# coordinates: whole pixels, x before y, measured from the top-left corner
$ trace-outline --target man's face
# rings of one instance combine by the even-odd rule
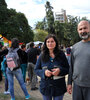
[[[86,40],[90,37],[90,24],[86,21],[81,21],[78,25],[78,32],[81,39]]]

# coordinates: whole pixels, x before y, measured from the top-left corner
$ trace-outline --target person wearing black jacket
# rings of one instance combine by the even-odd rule
[[[63,100],[63,97],[64,95],[67,90],[66,91],[65,75],[67,75],[69,71],[69,65],[66,57],[63,51],[59,49],[58,41],[55,35],[51,34],[49,34],[45,39],[41,54],[40,55],[38,59],[35,67],[35,71],[37,75],[41,78],[40,85],[40,91],[43,97],[43,100]]]
[[[30,42],[30,48],[27,53],[28,55],[28,73],[31,83],[31,90],[37,90],[38,88],[36,86],[37,80],[37,76],[34,71],[35,66],[37,59],[37,58],[39,54],[38,50],[34,47],[34,43],[32,42]]]
[[[0,50],[0,81],[2,81],[2,76],[1,65],[2,60],[3,62],[3,57],[8,53],[8,49],[4,49],[6,50]]]

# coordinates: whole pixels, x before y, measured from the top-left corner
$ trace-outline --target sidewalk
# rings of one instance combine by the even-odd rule
[[[17,97],[16,100],[25,100],[24,98],[26,97],[24,96],[23,92],[20,87],[17,80],[16,79],[15,77],[14,84],[14,89],[15,87],[14,93],[15,91],[15,97]],[[27,85],[27,89],[30,95],[31,95],[31,99],[29,100],[42,100],[42,96],[39,91],[40,90],[31,91],[30,89],[30,85]],[[4,77],[2,82],[0,82],[0,94],[3,94],[4,90]],[[67,93],[66,93],[63,100],[72,100],[71,95],[70,95]],[[6,100],[10,100],[10,96],[7,96],[6,99],[5,98],[1,99],[0,100]],[[1,97],[0,96],[0,98],[1,98]],[[20,99],[18,99],[18,98],[19,98]]]

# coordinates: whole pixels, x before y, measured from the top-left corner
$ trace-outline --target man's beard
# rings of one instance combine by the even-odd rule
[[[90,36],[90,32],[84,32],[81,34],[79,34],[79,37],[84,40],[87,40]]]

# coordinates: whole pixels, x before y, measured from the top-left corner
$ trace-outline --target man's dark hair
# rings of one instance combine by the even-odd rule
[[[30,42],[30,47],[31,49],[34,45],[34,43],[32,42]]]
[[[21,49],[25,48],[26,46],[27,45],[23,44],[21,45]]]
[[[11,48],[13,48],[14,49],[19,47],[19,40],[17,38],[13,38],[11,41]]]

